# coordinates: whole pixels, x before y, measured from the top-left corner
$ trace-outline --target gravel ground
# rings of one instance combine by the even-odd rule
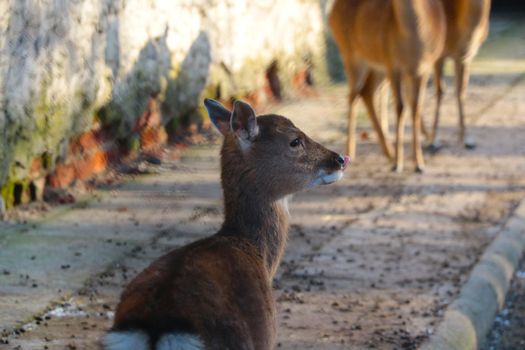
[[[508,350],[525,349],[525,257],[521,262],[513,279],[503,308],[496,318],[493,328],[487,338],[487,341],[482,350]]]
[[[442,109],[442,136],[445,147],[435,155],[426,154],[427,168],[424,175],[413,174],[409,156],[404,174],[394,174],[381,154],[366,119],[360,120],[358,156],[341,182],[296,195],[291,205],[292,223],[287,253],[274,283],[279,312],[278,347],[282,349],[415,349],[436,327],[446,306],[453,300],[486,246],[495,237],[525,193],[525,144],[522,140],[525,133],[525,44],[523,35],[525,23],[507,18],[497,18],[493,21],[491,37],[474,65],[467,107],[471,131],[478,141],[476,150],[466,150],[457,143],[457,112],[450,88]],[[66,295],[57,295],[57,302],[13,333],[4,334],[5,349],[97,349],[99,338],[110,325],[119,293],[130,278],[161,254],[173,248],[214,232],[220,224],[222,212],[217,169],[218,144],[189,149],[179,162],[165,166],[160,175],[108,188],[109,195],[85,207],[82,212],[63,224],[84,228],[84,234],[120,237],[138,235],[134,243],[129,243],[124,254],[93,273],[80,289]],[[345,138],[346,86],[321,88],[316,96],[294,100],[269,108],[274,112],[288,116],[301,128],[316,139],[336,150],[342,150]],[[104,245],[115,246],[120,240],[98,238]],[[430,116],[433,103],[428,102],[425,115]],[[90,220],[99,224],[94,231]],[[9,272],[18,277],[16,269]]]

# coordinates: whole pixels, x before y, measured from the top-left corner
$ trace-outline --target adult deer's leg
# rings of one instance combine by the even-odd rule
[[[353,159],[355,159],[356,153],[356,125],[357,121],[356,110],[357,98],[360,94],[365,79],[367,74],[367,69],[353,66],[348,61],[345,65],[345,69],[347,74],[347,78],[349,83],[349,103],[348,118],[347,141],[346,153]]]
[[[464,62],[461,58],[455,58],[454,62],[455,64],[456,86],[456,96],[458,107],[459,115],[460,131],[459,136],[460,142],[463,142],[465,147],[469,149],[473,149],[476,145],[474,140],[467,132],[465,124],[464,101],[465,92],[468,85],[469,75],[469,68],[468,63]]]
[[[443,87],[442,80],[443,74],[444,58],[441,58],[435,62],[434,67],[434,74],[433,79],[436,97],[436,102],[434,120],[430,140],[430,144],[433,149],[436,150],[440,148],[439,135],[438,136],[439,126],[440,111],[443,94]]]
[[[424,168],[424,160],[421,145],[421,105],[420,101],[424,99],[427,77],[425,76],[414,76],[416,75],[410,77],[410,89],[411,109],[413,126],[412,129],[413,138],[412,147],[414,162],[416,166],[415,170],[419,173],[423,172]]]
[[[348,115],[347,134],[347,140],[346,153],[353,159],[355,159],[356,153],[356,114],[355,112],[358,93],[354,89],[350,88],[348,99],[349,99]]]
[[[397,121],[396,130],[395,155],[395,164],[393,168],[394,171],[399,172],[403,171],[404,136],[404,132],[405,122],[403,110],[403,104],[401,88],[401,74],[398,72],[390,72],[388,76],[389,76],[390,83],[392,90],[394,100],[396,115],[396,123]]]
[[[386,139],[389,139],[389,109],[388,111],[389,103],[389,89],[388,85],[385,81],[384,83],[380,84],[378,98],[378,113],[382,129]]]
[[[389,160],[393,160],[393,152],[392,147],[385,134],[382,126],[376,113],[374,102],[374,96],[377,90],[384,78],[380,76],[375,72],[371,71],[368,76],[362,89],[361,94],[371,120],[373,126],[377,133],[380,146],[382,150],[385,155]]]

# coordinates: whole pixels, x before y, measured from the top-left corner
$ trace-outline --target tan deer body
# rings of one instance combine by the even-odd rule
[[[275,304],[272,295],[272,280],[284,252],[288,229],[288,212],[286,198],[289,194],[324,183],[331,183],[340,179],[349,159],[326,149],[309,138],[284,117],[271,115],[257,117],[249,105],[237,101],[232,113],[213,100],[206,100],[205,104],[213,122],[225,136],[221,154],[221,176],[224,194],[225,218],[222,228],[214,235],[173,251],[157,260],[135,278],[124,291],[117,309],[113,327],[103,341],[107,350],[126,349],[273,349],[276,336]]]
[[[439,147],[437,134],[438,130],[441,102],[443,94],[442,80],[444,60],[449,57],[454,61],[456,88],[456,98],[458,106],[460,130],[459,137],[460,141],[464,143],[465,147],[470,148],[475,147],[475,142],[466,132],[464,106],[464,97],[468,85],[469,75],[469,65],[477,53],[481,45],[486,38],[488,33],[490,8],[491,4],[491,0],[441,0],[443,4],[445,12],[447,28],[447,33],[444,50],[440,58],[436,61],[434,69],[434,83],[436,91],[436,106],[434,122],[431,137],[431,143],[435,148]]]
[[[351,157],[355,156],[355,129],[356,125],[355,104],[357,97],[362,97],[377,133],[384,153],[391,159],[392,155],[391,147],[386,139],[374,107],[373,97],[378,87],[385,77],[390,81],[394,99],[397,119],[395,159],[395,169],[401,172],[403,165],[404,119],[403,114],[404,105],[401,91],[404,81],[408,84],[408,103],[411,109],[413,124],[413,155],[417,170],[423,170],[424,164],[419,133],[421,120],[420,113],[420,102],[423,98],[427,77],[435,62],[441,54],[445,38],[445,21],[440,0],[335,0],[329,18],[329,23],[335,40],[339,48],[349,83],[349,106],[348,141],[347,150]]]

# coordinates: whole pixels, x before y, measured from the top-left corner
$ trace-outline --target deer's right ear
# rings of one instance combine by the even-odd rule
[[[256,114],[252,107],[248,103],[238,100],[234,102],[232,115],[231,126],[232,129],[241,142],[248,143],[252,142],[258,134],[259,130],[256,118]]]
[[[212,122],[217,129],[224,135],[231,130],[230,121],[232,113],[216,100],[206,98],[204,101],[204,105]]]

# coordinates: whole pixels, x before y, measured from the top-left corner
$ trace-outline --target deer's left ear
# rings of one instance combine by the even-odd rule
[[[231,128],[238,138],[242,146],[249,146],[250,143],[254,141],[259,132],[259,129],[257,123],[255,111],[253,109],[248,103],[238,100],[234,104],[231,121]]]
[[[216,100],[206,98],[204,101],[204,105],[207,111],[211,121],[218,130],[224,135],[230,131],[230,121],[232,113]]]

